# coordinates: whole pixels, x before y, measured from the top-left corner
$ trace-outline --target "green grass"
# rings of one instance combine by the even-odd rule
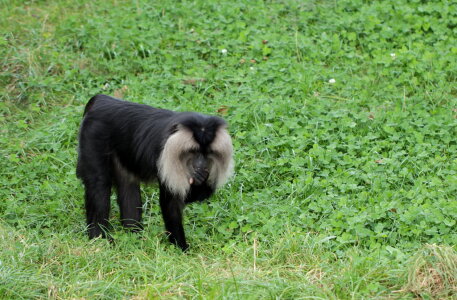
[[[0,8],[0,298],[103,299],[197,298],[256,299],[370,299],[457,298],[457,87],[457,3],[453,1],[346,1],[167,1],[24,1],[2,0]],[[115,246],[103,240],[86,240],[82,188],[75,176],[76,141],[83,108],[88,99],[99,92],[163,108],[218,114],[228,120],[236,152],[236,173],[233,179],[208,202],[185,208],[185,228],[192,248],[185,255],[165,241],[156,186],[143,187],[145,231],[138,235],[125,232],[119,224],[117,207],[113,204],[112,222]]]

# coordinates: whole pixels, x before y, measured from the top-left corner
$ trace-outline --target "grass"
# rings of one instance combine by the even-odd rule
[[[457,256],[451,247],[439,247],[435,245],[428,245],[412,258],[412,263],[409,270],[407,286],[405,288],[418,295],[426,294],[439,298],[444,298],[453,295],[457,292],[457,283],[455,275],[457,272]]]
[[[457,47],[456,35],[457,5],[454,1],[191,1],[22,1],[4,0],[0,2],[0,170],[0,299],[137,298],[199,298],[256,299],[261,298],[372,299],[456,298],[457,190]],[[158,206],[158,192],[155,186],[143,187],[145,231],[139,235],[129,234],[119,226],[117,207],[113,204],[112,222],[115,246],[103,240],[86,240],[82,188],[75,176],[76,139],[83,108],[88,99],[99,92],[137,102],[177,110],[191,110],[220,115],[229,122],[236,152],[236,174],[231,182],[206,203],[185,208],[185,227],[192,249],[185,255],[167,243]]]

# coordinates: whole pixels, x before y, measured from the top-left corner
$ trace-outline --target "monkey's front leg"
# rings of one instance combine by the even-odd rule
[[[160,204],[163,217],[165,225],[165,227],[169,234],[169,241],[174,244],[181,248],[183,251],[187,250],[189,246],[186,242],[184,231],[182,223],[182,213],[184,205],[184,201],[180,200],[177,196],[175,196],[168,191],[164,186],[160,185]]]

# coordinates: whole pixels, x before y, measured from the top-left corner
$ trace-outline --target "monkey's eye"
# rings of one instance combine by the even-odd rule
[[[192,150],[188,150],[179,154],[179,158],[180,160],[184,160],[186,161],[191,159],[195,156],[196,152],[197,151]]]

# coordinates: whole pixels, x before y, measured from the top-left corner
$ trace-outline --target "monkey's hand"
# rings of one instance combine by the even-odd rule
[[[208,170],[200,168],[198,169],[196,169],[193,175],[194,176],[190,178],[189,181],[190,184],[199,185],[203,184],[208,178],[209,174]]]

